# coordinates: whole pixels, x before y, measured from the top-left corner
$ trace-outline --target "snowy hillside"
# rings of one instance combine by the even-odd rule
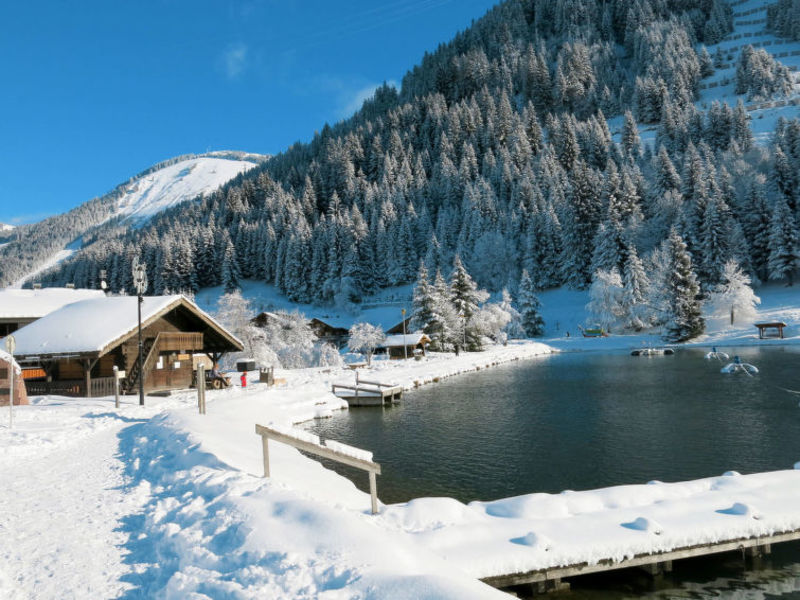
[[[250,160],[232,160],[219,158],[212,156],[201,156],[179,162],[143,176],[132,180],[118,202],[118,211],[115,216],[124,216],[125,220],[141,223],[161,211],[182,202],[213,191],[238,175],[253,168],[257,164]]]
[[[6,224],[0,223],[0,233],[6,233],[14,230],[15,228],[14,226]]]
[[[733,12],[733,31],[717,44],[705,46],[714,61],[714,73],[703,79],[700,84],[700,96],[696,104],[699,109],[707,110],[713,102],[726,103],[733,107],[741,98],[751,117],[751,125],[756,143],[767,144],[777,121],[781,117],[789,119],[797,117],[800,112],[800,42],[781,38],[767,31],[767,10],[774,2],[767,0],[738,0],[730,2]],[[756,49],[764,49],[774,58],[791,70],[794,81],[794,93],[785,98],[770,101],[748,100],[745,94],[737,95],[734,90],[735,84],[736,63],[742,49],[749,45]],[[657,127],[639,124],[642,142],[652,143]],[[621,134],[622,117],[609,119],[609,125],[615,134]]]

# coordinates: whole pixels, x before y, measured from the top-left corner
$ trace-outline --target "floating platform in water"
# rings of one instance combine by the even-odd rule
[[[641,348],[639,349],[635,349],[631,351],[631,356],[649,356],[670,355],[674,355],[674,349],[670,348]]]
[[[734,356],[734,362],[730,363],[722,368],[720,372],[724,374],[744,373],[751,375],[759,373],[759,371],[757,367],[751,364],[742,362],[739,356]]]
[[[715,359],[720,360],[727,360],[730,358],[728,354],[724,352],[718,351],[716,347],[712,347],[712,351],[707,353],[705,356],[705,360],[711,360]]]
[[[402,399],[403,393],[403,387],[393,384],[386,384],[377,382],[373,382],[357,379],[355,385],[337,384],[332,384],[332,393],[338,397],[347,401],[349,406],[380,406],[397,403]]]

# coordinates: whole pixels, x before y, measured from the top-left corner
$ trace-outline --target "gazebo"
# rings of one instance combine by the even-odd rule
[[[779,321],[771,322],[755,323],[755,327],[757,327],[759,331],[759,339],[762,339],[771,337],[783,339],[784,338],[783,329],[788,325]],[[776,333],[769,333],[774,329]]]

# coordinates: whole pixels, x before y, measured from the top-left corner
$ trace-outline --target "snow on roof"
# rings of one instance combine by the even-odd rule
[[[100,290],[60,288],[44,288],[39,290],[17,289],[8,289],[0,290],[0,319],[23,319],[40,318],[69,304],[82,300],[104,298],[104,293]]]
[[[384,341],[379,347],[391,347],[416,346],[424,341],[428,342],[430,340],[427,335],[421,332],[417,332],[413,333],[401,334],[387,336]]]
[[[350,329],[355,323],[366,322],[380,327],[385,331],[397,325],[402,322],[403,316],[399,307],[395,306],[384,306],[366,309],[357,314],[340,314],[328,316],[310,315],[312,317],[333,327],[345,329]],[[411,315],[407,313],[406,318]]]
[[[72,303],[20,329],[14,333],[16,340],[15,356],[33,356],[41,354],[70,354],[98,352],[115,340],[137,328],[137,296],[118,296],[92,299]],[[144,297],[142,305],[142,323],[181,300],[182,295]]]

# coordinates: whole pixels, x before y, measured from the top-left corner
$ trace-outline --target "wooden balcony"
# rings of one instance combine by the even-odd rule
[[[201,351],[203,348],[203,333],[161,332],[158,335],[158,352],[172,352],[187,353],[195,351]]]

